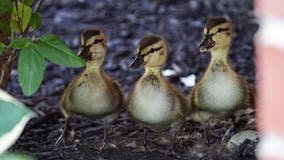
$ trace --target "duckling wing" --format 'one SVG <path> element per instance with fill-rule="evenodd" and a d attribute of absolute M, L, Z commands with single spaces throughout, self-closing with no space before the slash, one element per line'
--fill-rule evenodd
<path fill-rule="evenodd" d="M 244 103 L 244 107 L 250 107 L 254 108 L 255 106 L 255 100 L 256 94 L 254 89 L 253 88 L 243 77 L 239 76 L 239 78 L 241 81 L 241 83 L 244 87 L 246 94 L 246 98 Z"/>
<path fill-rule="evenodd" d="M 83 84 L 84 82 L 85 84 L 85 80 L 81 78 L 81 75 L 84 73 L 82 73 L 76 77 L 72 80 L 71 80 L 65 90 L 64 90 L 60 100 L 60 105 L 63 110 L 68 110 L 68 109 L 70 106 L 71 105 L 70 100 L 70 95 L 73 89 Z"/>
<path fill-rule="evenodd" d="M 193 87 L 190 93 L 187 98 L 188 98 L 188 103 L 191 109 L 191 113 L 195 112 L 194 113 L 198 116 L 196 117 L 202 121 L 208 119 L 207 117 L 211 117 L 212 116 L 211 112 L 208 112 L 201 107 L 202 102 L 203 100 L 203 96 L 201 96 L 200 92 L 201 86 L 202 88 L 202 83 L 199 82 L 196 86 Z"/>
<path fill-rule="evenodd" d="M 187 96 L 188 102 L 189 105 L 192 110 L 196 110 L 197 108 L 195 94 L 196 94 L 197 86 L 193 87 L 189 95 Z"/>
<path fill-rule="evenodd" d="M 174 86 L 172 84 L 168 84 L 169 96 L 170 97 L 172 97 L 172 100 L 174 104 L 173 103 L 174 108 L 181 117 L 183 117 L 187 116 L 188 113 L 192 111 L 191 110 L 189 103 L 188 105 L 188 102 L 181 92 Z"/>
<path fill-rule="evenodd" d="M 109 76 L 105 74 L 104 73 L 104 77 L 106 81 L 108 88 L 109 86 L 109 91 L 110 91 L 112 96 L 115 103 L 113 104 L 116 106 L 118 106 L 118 108 L 123 108 L 125 104 L 124 96 L 121 88 L 120 84 Z"/>

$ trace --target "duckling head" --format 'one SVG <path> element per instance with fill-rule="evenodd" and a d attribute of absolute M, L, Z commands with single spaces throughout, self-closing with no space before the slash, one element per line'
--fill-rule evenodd
<path fill-rule="evenodd" d="M 219 49 L 226 48 L 230 47 L 232 36 L 232 25 L 230 21 L 224 17 L 222 16 L 216 16 L 218 17 L 213 17 L 209 19 L 206 23 L 204 30 L 204 37 L 202 41 L 199 46 L 200 51 L 203 52 L 209 50 L 214 50 Z"/>
<path fill-rule="evenodd" d="M 95 61 L 93 60 L 103 61 L 104 58 L 106 53 L 106 40 L 105 35 L 101 30 L 97 29 L 88 29 L 90 30 L 85 30 L 81 35 L 80 43 L 81 41 L 81 43 L 78 55 L 87 62 L 88 61 Z"/>
<path fill-rule="evenodd" d="M 162 67 L 165 62 L 166 62 L 167 56 L 167 46 L 165 42 L 160 36 L 156 35 L 148 35 L 144 37 L 143 37 L 141 41 L 140 41 L 136 50 L 137 53 L 135 59 L 129 66 L 131 68 L 136 68 L 140 66 L 144 63 L 145 67 Z"/>

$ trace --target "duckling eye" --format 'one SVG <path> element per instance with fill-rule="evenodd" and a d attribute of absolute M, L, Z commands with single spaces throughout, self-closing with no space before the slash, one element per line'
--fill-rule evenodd
<path fill-rule="evenodd" d="M 218 28 L 217 32 L 215 33 L 219 33 L 229 30 L 228 28 Z"/>
<path fill-rule="evenodd" d="M 145 55 L 151 54 L 156 51 L 158 51 L 163 48 L 161 47 L 157 48 L 151 48 Z"/>
<path fill-rule="evenodd" d="M 155 50 L 156 49 L 151 48 L 148 53 L 153 53 Z"/>
<path fill-rule="evenodd" d="M 94 44 L 95 44 L 99 43 L 103 41 L 103 39 L 95 39 Z"/>

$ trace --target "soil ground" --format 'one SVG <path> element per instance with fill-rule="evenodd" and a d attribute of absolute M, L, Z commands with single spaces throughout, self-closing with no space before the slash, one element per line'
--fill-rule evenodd
<path fill-rule="evenodd" d="M 45 0 L 41 10 L 43 21 L 42 29 L 32 34 L 39 35 L 46 33 L 53 33 L 59 35 L 65 43 L 75 51 L 79 45 L 79 35 L 84 29 L 98 27 L 103 29 L 108 38 L 108 53 L 104 65 L 106 72 L 120 82 L 126 95 L 137 79 L 142 73 L 144 69 L 129 71 L 127 67 L 134 56 L 136 46 L 140 38 L 149 33 L 156 33 L 162 35 L 167 41 L 169 45 L 169 57 L 165 69 L 175 70 L 176 74 L 166 78 L 173 83 L 187 95 L 192 87 L 186 87 L 179 78 L 193 74 L 199 79 L 206 67 L 210 58 L 209 54 L 201 54 L 198 50 L 198 45 L 202 38 L 203 27 L 207 18 L 217 15 L 224 15 L 230 18 L 234 25 L 234 39 L 231 49 L 229 58 L 237 72 L 245 77 L 251 85 L 255 84 L 253 37 L 258 27 L 253 12 L 253 5 L 251 0 L 233 0 L 229 1 L 221 0 L 180 0 L 176 1 L 166 0 L 121 1 L 113 0 L 98 0 L 94 1 L 88 0 Z M 18 140 L 11 150 L 18 150 L 29 153 L 42 160 L 61 159 L 84 159 L 88 160 L 99 159 L 131 160 L 144 159 L 156 160 L 161 159 L 167 160 L 178 159 L 214 160 L 225 159 L 256 159 L 254 151 L 256 142 L 245 141 L 233 152 L 227 151 L 223 144 L 222 139 L 225 135 L 224 142 L 233 135 L 241 131 L 250 129 L 255 130 L 254 118 L 253 113 L 242 114 L 238 119 L 212 119 L 208 129 L 209 144 L 203 144 L 202 126 L 198 123 L 188 119 L 182 130 L 178 133 L 174 147 L 175 154 L 167 153 L 168 145 L 163 143 L 163 137 L 167 137 L 167 133 L 158 134 L 150 132 L 146 154 L 143 143 L 144 137 L 143 130 L 140 126 L 130 120 L 126 112 L 122 112 L 118 119 L 113 122 L 109 131 L 109 142 L 103 151 L 98 151 L 97 147 L 101 144 L 103 135 L 103 126 L 100 122 L 83 118 L 72 118 L 71 125 L 75 131 L 75 135 L 66 145 L 54 146 L 56 140 L 62 131 L 64 120 L 58 106 L 60 96 L 68 83 L 75 76 L 83 69 L 73 69 L 48 63 L 43 82 L 37 93 L 30 97 L 23 96 L 17 78 L 16 64 L 12 72 L 12 76 L 9 82 L 8 92 L 19 99 L 37 113 L 38 117 L 31 120 Z"/>

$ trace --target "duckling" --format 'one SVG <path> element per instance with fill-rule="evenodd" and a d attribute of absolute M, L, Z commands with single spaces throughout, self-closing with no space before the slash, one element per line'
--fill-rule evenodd
<path fill-rule="evenodd" d="M 124 104 L 124 97 L 119 84 L 105 73 L 102 68 L 103 61 L 106 54 L 106 39 L 105 35 L 101 30 L 97 29 L 92 29 L 84 31 L 81 35 L 81 46 L 78 54 L 81 58 L 85 60 L 86 66 L 84 71 L 78 76 L 70 82 L 68 86 L 64 91 L 60 101 L 61 110 L 65 118 L 65 126 L 63 131 L 61 135 L 57 140 L 56 145 L 63 140 L 61 138 L 66 138 L 69 127 L 69 118 L 74 115 L 78 115 L 89 118 L 94 119 L 100 119 L 105 120 L 106 124 L 116 118 L 119 112 L 122 108 Z M 104 146 L 107 132 L 105 125 L 104 133 L 104 137 L 103 146 Z"/>
<path fill-rule="evenodd" d="M 143 75 L 136 83 L 134 87 L 130 93 L 128 101 L 127 109 L 129 113 L 132 118 L 143 126 L 147 128 L 152 131 L 159 132 L 170 130 L 171 138 L 174 138 L 176 133 L 182 126 L 189 111 L 187 100 L 183 96 L 181 92 L 176 89 L 173 85 L 166 81 L 161 72 L 162 68 L 165 63 L 167 59 L 167 47 L 165 42 L 160 36 L 156 35 L 147 35 L 140 41 L 136 51 L 138 51 L 134 61 L 128 67 L 136 68 L 144 63 L 145 71 Z M 145 137 L 145 142 L 147 139 Z"/>
<path fill-rule="evenodd" d="M 246 80 L 236 73 L 228 61 L 228 54 L 230 47 L 232 39 L 232 24 L 229 20 L 222 16 L 218 16 L 209 19 L 206 24 L 204 30 L 204 38 L 199 47 L 200 51 L 202 52 L 210 50 L 211 56 L 211 60 L 204 74 L 201 79 L 197 84 L 192 90 L 188 98 L 192 107 L 196 109 L 202 121 L 208 120 L 211 117 L 222 117 L 232 115 L 236 111 L 243 108 L 249 107 L 254 105 L 254 92 Z"/>

